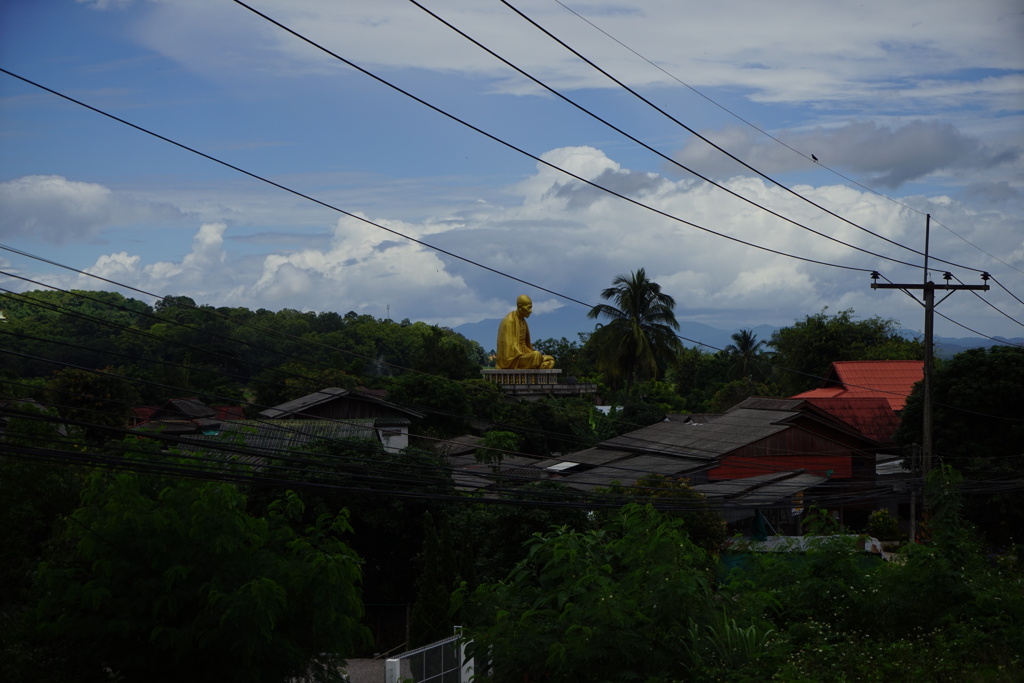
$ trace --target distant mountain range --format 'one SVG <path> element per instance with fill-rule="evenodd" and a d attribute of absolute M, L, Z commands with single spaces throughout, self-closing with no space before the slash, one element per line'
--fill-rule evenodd
<path fill-rule="evenodd" d="M 531 335 L 534 341 L 547 338 L 558 339 L 564 337 L 570 341 L 578 341 L 580 332 L 594 330 L 594 321 L 587 318 L 585 314 L 579 315 L 557 313 L 550 315 L 530 317 Z M 740 331 L 741 327 L 729 330 L 717 328 L 699 322 L 680 320 L 680 335 L 685 338 L 684 344 L 688 347 L 701 345 L 702 350 L 710 352 L 724 348 L 733 343 L 731 335 Z M 499 319 L 489 319 L 461 325 L 453 329 L 464 336 L 481 344 L 485 351 L 494 350 Z M 936 336 L 936 355 L 942 359 L 972 348 L 986 348 L 997 344 L 990 339 L 978 337 L 950 338 Z M 766 324 L 741 329 L 750 329 L 758 340 L 768 341 L 777 327 Z M 901 332 L 906 338 L 923 337 L 922 333 L 904 328 Z M 1024 338 L 996 338 L 1001 340 L 1024 346 Z"/>

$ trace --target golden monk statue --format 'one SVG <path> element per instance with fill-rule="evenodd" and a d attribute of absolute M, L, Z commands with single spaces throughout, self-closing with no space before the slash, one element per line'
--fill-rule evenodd
<path fill-rule="evenodd" d="M 498 327 L 496 367 L 500 369 L 550 369 L 554 367 L 555 359 L 533 349 L 526 319 L 532 314 L 532 300 L 527 295 L 520 295 L 517 299 L 517 309 L 506 315 Z"/>

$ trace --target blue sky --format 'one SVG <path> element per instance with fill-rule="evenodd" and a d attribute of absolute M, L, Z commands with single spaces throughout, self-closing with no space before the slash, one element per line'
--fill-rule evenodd
<path fill-rule="evenodd" d="M 938 311 L 985 336 L 1024 337 L 1024 39 L 1024 8 L 1016 0 L 768 3 L 746 0 L 711 3 L 525 0 L 512 5 L 675 119 L 670 120 L 573 55 L 497 0 L 423 0 L 426 7 L 539 80 L 659 152 L 655 154 L 542 89 L 406 0 L 253 0 L 251 6 L 386 81 L 526 152 L 497 143 L 325 54 L 231 0 L 13 0 L 0 5 L 0 67 L 322 202 L 534 285 L 524 285 L 316 204 L 134 130 L 3 73 L 0 78 L 0 244 L 156 294 L 187 295 L 213 305 L 366 313 L 454 326 L 502 316 L 521 292 L 535 298 L 534 337 L 582 314 L 615 275 L 642 268 L 678 301 L 677 318 L 723 328 L 786 325 L 825 308 L 895 318 L 912 330 L 924 326 L 921 306 L 898 291 L 871 291 L 867 268 L 895 282 L 921 282 L 921 256 L 898 245 L 923 250 L 925 214 L 932 214 L 931 253 L 964 284 L 981 283 L 976 269 L 992 272 L 999 284 L 982 297 L 958 291 Z M 38 288 L 21 277 L 61 288 L 112 289 L 111 285 L 10 251 L 0 251 L 1 287 L 14 291 Z M 692 134 L 689 128 L 789 189 L 780 188 Z M 975 334 L 940 317 L 936 333 L 957 337 Z M 709 230 L 806 260 L 793 259 L 722 238 Z M 671 159 L 750 201 L 745 202 L 667 160 Z M 574 179 L 563 170 L 626 196 L 631 202 Z"/>

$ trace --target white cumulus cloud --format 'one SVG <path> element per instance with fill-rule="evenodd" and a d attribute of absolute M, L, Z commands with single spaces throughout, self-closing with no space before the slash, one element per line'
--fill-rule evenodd
<path fill-rule="evenodd" d="M 127 225 L 137 222 L 161 222 L 180 218 L 183 214 L 169 203 L 139 201 L 128 195 L 115 192 L 100 184 L 73 180 L 57 175 L 29 175 L 0 183 L 0 204 L 5 208 L 0 214 L 0 237 L 6 239 L 27 238 L 57 245 L 85 241 L 94 238 L 107 228 Z"/>

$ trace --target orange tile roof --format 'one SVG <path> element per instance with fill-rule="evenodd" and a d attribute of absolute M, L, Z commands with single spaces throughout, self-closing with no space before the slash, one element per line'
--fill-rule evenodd
<path fill-rule="evenodd" d="M 845 389 L 840 386 L 834 386 L 830 387 L 824 387 L 811 390 L 795 395 L 789 398 L 807 399 L 824 398 L 834 398 L 838 397 L 844 393 Z"/>
<path fill-rule="evenodd" d="M 799 394 L 791 398 L 811 398 L 842 397 L 847 398 L 870 397 L 885 397 L 894 411 L 898 411 L 902 409 L 915 384 L 923 378 L 923 361 L 903 360 L 890 360 L 886 361 L 833 361 L 830 372 L 822 387 Z"/>

